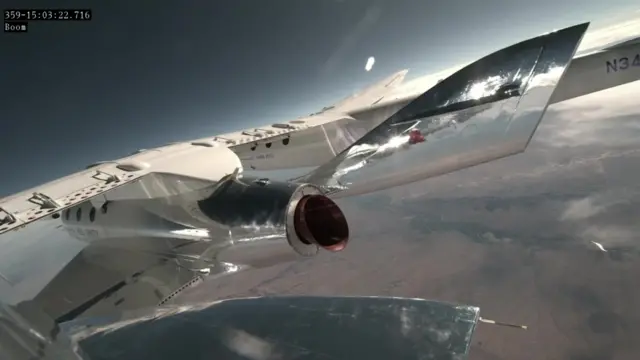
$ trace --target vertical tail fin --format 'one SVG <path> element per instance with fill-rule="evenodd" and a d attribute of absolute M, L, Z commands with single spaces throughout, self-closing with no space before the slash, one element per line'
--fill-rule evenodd
<path fill-rule="evenodd" d="M 304 181 L 327 187 L 343 196 L 360 194 L 406 184 L 491 161 L 524 151 L 535 132 L 557 86 L 569 65 L 582 38 L 589 25 L 585 23 L 530 39 L 500 50 L 465 67 L 431 88 L 397 112 L 330 161 L 303 177 Z"/>
<path fill-rule="evenodd" d="M 334 104 L 332 108 L 340 111 L 341 112 L 347 112 L 352 108 L 357 107 L 365 103 L 373 103 L 393 89 L 402 84 L 408 72 L 406 69 L 397 72 L 382 80 Z"/>

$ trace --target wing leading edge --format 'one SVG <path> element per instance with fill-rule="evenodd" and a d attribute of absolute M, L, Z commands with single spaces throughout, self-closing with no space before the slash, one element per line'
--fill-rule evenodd
<path fill-rule="evenodd" d="M 405 184 L 448 173 L 522 152 L 527 146 L 544 114 L 555 89 L 569 66 L 576 50 L 589 24 L 584 23 L 524 41 L 493 53 L 463 68 L 416 98 L 333 159 L 297 180 L 321 185 L 338 197 L 360 194 Z"/>

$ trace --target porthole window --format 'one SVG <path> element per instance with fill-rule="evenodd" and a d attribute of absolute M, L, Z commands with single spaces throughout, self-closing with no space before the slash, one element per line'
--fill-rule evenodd
<path fill-rule="evenodd" d="M 76 220 L 79 221 L 81 220 L 82 214 L 82 209 L 79 207 L 76 212 Z"/>
<path fill-rule="evenodd" d="M 251 150 L 254 151 L 256 150 L 257 146 L 257 144 L 255 144 L 251 146 Z"/>
<path fill-rule="evenodd" d="M 89 214 L 89 218 L 91 222 L 94 222 L 95 220 L 96 211 L 95 207 L 92 207 Z"/>
<path fill-rule="evenodd" d="M 273 145 L 271 144 L 273 143 L 269 142 L 264 145 L 268 148 L 269 148 Z"/>
<path fill-rule="evenodd" d="M 285 146 L 289 144 L 290 140 L 290 138 L 286 137 L 288 138 L 283 139 L 282 142 L 284 146 L 285 144 Z"/>

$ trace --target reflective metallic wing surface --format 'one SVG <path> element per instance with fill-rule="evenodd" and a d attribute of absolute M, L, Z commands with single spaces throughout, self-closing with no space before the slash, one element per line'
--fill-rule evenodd
<path fill-rule="evenodd" d="M 465 358 L 479 318 L 479 308 L 419 299 L 380 297 L 297 297 L 270 297 L 228 300 L 207 304 L 160 310 L 150 316 L 122 320 L 105 326 L 95 325 L 94 330 L 86 331 L 81 324 L 70 324 L 68 329 L 73 339 L 87 355 L 106 360 L 129 360 L 145 358 L 164 359 L 257 359 L 427 359 L 444 360 Z"/>
<path fill-rule="evenodd" d="M 487 162 L 524 151 L 545 112 L 554 90 L 568 67 L 589 24 L 585 23 L 530 39 L 491 54 L 461 69 L 412 101 L 330 161 L 298 180 L 324 186 L 339 196 L 356 195 L 405 184 Z"/>

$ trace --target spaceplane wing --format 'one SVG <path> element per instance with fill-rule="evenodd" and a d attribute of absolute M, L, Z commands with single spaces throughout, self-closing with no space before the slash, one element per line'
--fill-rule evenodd
<path fill-rule="evenodd" d="M 439 79 L 412 80 L 410 88 L 402 84 L 407 71 L 400 71 L 357 94 L 303 118 L 142 150 L 124 158 L 87 165 L 85 170 L 0 200 L 0 234 L 15 237 L 34 223 L 47 218 L 59 219 L 69 235 L 86 245 L 34 298 L 21 300 L 43 310 L 36 318 L 19 312 L 19 307 L 5 306 L 15 326 L 12 335 L 3 340 L 4 348 L 47 347 L 55 333 L 20 332 L 16 328 L 41 328 L 43 316 L 55 324 L 168 303 L 183 290 L 212 275 L 219 276 L 316 255 L 319 251 L 340 252 L 347 246 L 350 234 L 348 220 L 333 199 L 373 192 L 457 171 L 525 151 L 549 105 L 640 79 L 640 43 L 631 40 L 575 57 L 575 53 L 589 24 L 585 23 L 535 37 L 495 52 Z M 250 174 L 252 170 L 279 170 L 313 166 L 309 173 L 286 182 Z"/>

